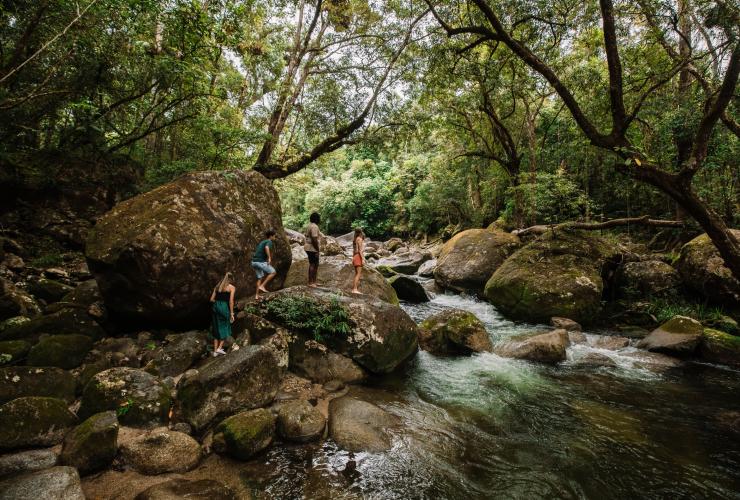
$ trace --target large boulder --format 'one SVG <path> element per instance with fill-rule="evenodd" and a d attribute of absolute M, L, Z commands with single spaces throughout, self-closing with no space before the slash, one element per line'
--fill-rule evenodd
<path fill-rule="evenodd" d="M 343 257 L 331 257 L 322 259 L 318 269 L 317 281 L 320 287 L 350 293 L 353 287 L 354 268 L 350 259 Z M 398 304 L 398 298 L 395 291 L 382 275 L 372 267 L 365 267 L 362 272 L 360 288 L 363 293 L 380 299 L 393 304 Z M 307 257 L 305 259 L 297 260 L 292 263 L 284 284 L 285 288 L 308 285 L 308 262 Z"/>
<path fill-rule="evenodd" d="M 657 352 L 681 357 L 692 355 L 700 343 L 703 335 L 703 328 L 701 323 L 689 317 L 681 316 L 675 316 L 654 330 L 637 344 L 637 347 L 646 349 L 653 352 Z"/>
<path fill-rule="evenodd" d="M 503 341 L 497 343 L 494 347 L 494 352 L 500 356 L 505 357 L 521 359 L 551 364 L 556 364 L 566 359 L 566 349 L 569 344 L 569 339 L 568 332 L 562 329 L 550 332 L 537 334 L 527 334 L 510 337 Z"/>
<path fill-rule="evenodd" d="M 184 372 L 194 364 L 199 359 L 205 355 L 207 347 L 207 340 L 205 332 L 195 331 L 185 333 L 168 335 L 166 339 L 168 343 L 162 348 L 157 350 L 153 359 L 146 365 L 145 370 L 160 377 L 175 376 Z"/>
<path fill-rule="evenodd" d="M 467 311 L 455 309 L 446 309 L 429 317 L 420 324 L 420 338 L 419 343 L 421 348 L 436 354 L 469 354 L 475 352 L 490 352 L 493 348 L 490 338 L 482 322 L 473 314 Z"/>
<path fill-rule="evenodd" d="M 25 473 L 49 468 L 57 465 L 59 458 L 57 454 L 51 449 L 35 449 L 0 455 L 0 477 Z"/>
<path fill-rule="evenodd" d="M 65 308 L 43 316 L 34 318 L 29 321 L 18 321 L 3 328 L 0 334 L 0 340 L 24 340 L 35 343 L 43 333 L 56 335 L 69 334 L 78 334 L 85 335 L 95 340 L 105 337 L 105 332 L 98 323 L 83 310 L 76 308 Z"/>
<path fill-rule="evenodd" d="M 419 268 L 415 274 L 419 276 L 428 278 L 432 278 L 436 269 L 438 263 L 438 259 L 432 259 L 423 263 Z"/>
<path fill-rule="evenodd" d="M 714 302 L 725 304 L 732 307 L 737 307 L 740 302 L 740 282 L 732 274 L 729 268 L 724 265 L 724 261 L 707 234 L 703 234 L 686 243 L 682 248 L 676 265 L 683 281 L 687 286 L 702 296 Z M 736 239 L 740 240 L 740 229 L 733 229 L 732 232 Z"/>
<path fill-rule="evenodd" d="M 262 346 L 247 346 L 231 352 L 225 356 L 213 359 L 210 363 L 199 369 L 187 371 L 178 384 L 177 399 L 181 416 L 186 421 L 198 432 L 213 422 L 239 411 L 265 406 L 273 400 L 279 388 L 280 374 L 275 356 L 269 348 Z"/>
<path fill-rule="evenodd" d="M 424 251 L 413 251 L 406 253 L 398 253 L 394 255 L 380 259 L 376 262 L 376 266 L 384 266 L 397 273 L 406 274 L 415 274 L 422 264 L 427 261 L 432 259 L 431 253 Z"/>
<path fill-rule="evenodd" d="M 395 291 L 399 299 L 409 302 L 418 303 L 430 301 L 426 291 L 418 280 L 410 276 L 398 274 L 388 278 L 388 281 Z"/>
<path fill-rule="evenodd" d="M 226 419 L 219 424 L 214 431 L 213 444 L 214 450 L 240 460 L 247 460 L 268 447 L 272 442 L 275 432 L 275 418 L 269 410 L 261 408 L 239 413 Z"/>
<path fill-rule="evenodd" d="M 724 364 L 735 367 L 740 367 L 740 337 L 728 334 L 721 331 L 709 328 L 704 328 L 704 333 L 699 348 L 699 354 L 702 359 L 714 363 Z"/>
<path fill-rule="evenodd" d="M 604 285 L 601 274 L 603 264 L 611 255 L 610 246 L 597 236 L 583 232 L 556 231 L 547 233 L 517 251 L 496 270 L 485 285 L 484 296 L 502 313 L 514 319 L 545 322 L 553 316 L 560 316 L 570 318 L 581 323 L 593 322 L 601 309 L 601 302 Z"/>
<path fill-rule="evenodd" d="M 52 366 L 67 369 L 72 369 L 81 365 L 85 357 L 91 349 L 93 345 L 93 339 L 88 336 L 79 334 L 69 334 L 65 335 L 52 335 L 44 337 L 34 346 L 30 350 L 28 355 L 27 364 L 33 366 Z"/>
<path fill-rule="evenodd" d="M 292 400 L 281 404 L 278 410 L 277 419 L 277 431 L 280 436 L 288 441 L 303 442 L 311 441 L 319 438 L 323 435 L 326 423 L 324 415 L 307 401 L 303 400 Z"/>
<path fill-rule="evenodd" d="M 180 478 L 176 479 L 172 479 L 154 485 L 139 493 L 134 500 L 180 500 L 184 499 L 195 500 L 237 500 L 237 496 L 232 490 L 222 483 L 209 479 L 191 480 Z"/>
<path fill-rule="evenodd" d="M 267 319 L 283 325 L 290 330 L 304 335 L 315 336 L 334 352 L 347 356 L 372 373 L 381 374 L 392 372 L 410 358 L 417 350 L 417 326 L 403 310 L 386 302 L 367 296 L 346 296 L 308 287 L 293 287 L 275 293 L 265 299 L 261 306 Z M 322 332 L 323 325 L 328 325 L 329 330 Z"/>
<path fill-rule="evenodd" d="M 459 233 L 445 243 L 437 260 L 437 265 L 434 273 L 435 281 L 442 287 L 460 291 L 468 291 L 478 293 L 482 291 L 486 283 L 497 268 L 522 244 L 517 236 L 500 230 L 478 229 L 470 229 Z"/>
<path fill-rule="evenodd" d="M 657 260 L 626 262 L 618 271 L 616 277 L 617 288 L 621 296 L 630 298 L 635 297 L 653 297 L 675 293 L 680 283 L 679 273 L 667 263 Z"/>
<path fill-rule="evenodd" d="M 273 253 L 273 264 L 278 273 L 273 286 L 280 287 L 290 265 L 290 247 L 282 227 L 280 204 L 276 191 L 265 177 L 254 171 L 212 172 L 188 173 L 167 184 L 118 204 L 98 221 L 87 239 L 86 254 L 89 267 L 99 285 L 109 311 L 125 321 L 150 322 L 176 327 L 202 323 L 209 310 L 208 298 L 213 287 L 227 270 L 233 273 L 239 298 L 253 294 L 256 288 L 256 277 L 249 264 L 251 255 L 266 229 L 272 228 L 278 232 Z"/>
<path fill-rule="evenodd" d="M 59 398 L 70 403 L 75 399 L 77 380 L 71 373 L 56 367 L 31 367 L 17 366 L 0 368 L 0 404 L 17 398 L 34 396 Z"/>
<path fill-rule="evenodd" d="M 388 429 L 398 424 L 397 418 L 374 404 L 347 396 L 330 400 L 329 407 L 329 435 L 342 449 L 352 452 L 382 452 L 391 448 L 391 439 Z"/>
<path fill-rule="evenodd" d="M 363 381 L 368 377 L 365 370 L 348 357 L 331 351 L 325 345 L 315 341 L 314 339 L 296 338 L 290 345 L 290 368 L 293 372 L 314 382 L 323 384 L 332 380 L 339 380 L 344 383 L 355 383 Z"/>
<path fill-rule="evenodd" d="M 142 474 L 153 475 L 171 472 L 185 472 L 191 470 L 197 466 L 202 456 L 202 449 L 196 440 L 184 433 L 161 428 L 155 429 L 122 444 L 120 448 L 121 454 L 125 462 Z"/>
<path fill-rule="evenodd" d="M 95 375 L 86 385 L 84 389 L 78 414 L 82 418 L 88 418 L 94 414 L 110 410 L 117 410 L 121 424 L 134 427 L 152 427 L 167 422 L 171 402 L 170 389 L 158 378 L 142 370 L 126 367 L 118 367 L 103 371 Z"/>
<path fill-rule="evenodd" d="M 61 399 L 42 397 L 23 397 L 11 401 L 0 406 L 0 450 L 7 450 L 19 448 L 52 446 L 61 442 L 68 429 L 77 424 L 77 417 L 69 411 L 65 402 Z"/>
<path fill-rule="evenodd" d="M 85 495 L 82 488 L 79 475 L 76 469 L 66 466 L 57 466 L 10 478 L 0 482 L 0 500 L 85 500 Z"/>
<path fill-rule="evenodd" d="M 82 474 L 88 474 L 102 469 L 110 465 L 117 453 L 118 448 L 117 442 L 119 426 L 115 411 L 108 411 L 93 415 L 71 431 L 64 438 L 62 450 L 59 458 L 62 464 L 74 467 Z"/>

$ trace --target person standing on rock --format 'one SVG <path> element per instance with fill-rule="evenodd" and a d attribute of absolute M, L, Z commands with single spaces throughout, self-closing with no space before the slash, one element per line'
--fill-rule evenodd
<path fill-rule="evenodd" d="M 355 271 L 355 275 L 353 281 L 353 288 L 352 293 L 361 294 L 358 288 L 361 276 L 362 269 L 365 263 L 364 254 L 364 245 L 365 235 L 362 228 L 355 228 L 353 239 L 353 264 Z"/>
<path fill-rule="evenodd" d="M 235 287 L 233 284 L 233 277 L 231 272 L 227 272 L 222 279 L 213 290 L 210 300 L 213 304 L 212 313 L 213 357 L 227 354 L 223 349 L 224 342 L 231 334 L 231 324 L 234 320 L 234 305 Z"/>
<path fill-rule="evenodd" d="M 272 229 L 265 231 L 265 239 L 258 244 L 252 259 L 251 266 L 255 271 L 257 278 L 257 285 L 254 299 L 258 299 L 260 291 L 267 293 L 266 285 L 275 277 L 276 271 L 271 264 L 272 258 L 272 252 L 274 245 L 274 241 L 276 238 L 276 232 Z"/>
<path fill-rule="evenodd" d="M 320 244 L 320 232 L 318 224 L 320 223 L 320 215 L 314 211 L 310 216 L 310 220 L 305 233 L 305 240 L 304 249 L 307 253 L 309 265 L 308 270 L 308 286 L 317 287 L 317 277 L 319 264 Z"/>

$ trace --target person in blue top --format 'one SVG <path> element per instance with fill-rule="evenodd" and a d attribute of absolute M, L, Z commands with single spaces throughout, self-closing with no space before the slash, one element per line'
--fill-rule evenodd
<path fill-rule="evenodd" d="M 257 278 L 257 285 L 255 299 L 258 299 L 260 291 L 267 293 L 266 285 L 274 278 L 276 271 L 272 265 L 272 254 L 276 233 L 272 228 L 265 232 L 265 239 L 260 242 L 257 246 L 254 254 L 252 258 L 251 266 L 255 271 Z"/>

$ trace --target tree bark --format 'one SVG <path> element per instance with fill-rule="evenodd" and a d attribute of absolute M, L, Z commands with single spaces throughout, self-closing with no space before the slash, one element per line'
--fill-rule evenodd
<path fill-rule="evenodd" d="M 588 230 L 600 230 L 631 225 L 640 225 L 656 227 L 685 227 L 684 221 L 662 220 L 651 219 L 646 215 L 639 217 L 614 219 L 597 223 L 571 221 L 557 224 L 545 225 L 536 225 L 526 228 L 512 231 L 512 233 L 517 235 L 536 234 L 543 234 L 551 230 L 569 229 Z"/>

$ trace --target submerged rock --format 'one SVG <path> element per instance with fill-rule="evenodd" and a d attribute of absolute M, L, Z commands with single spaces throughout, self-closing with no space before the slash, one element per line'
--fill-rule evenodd
<path fill-rule="evenodd" d="M 445 243 L 437 260 L 437 266 L 434 272 L 435 281 L 442 287 L 460 291 L 481 292 L 493 273 L 521 244 L 517 236 L 500 230 L 478 229 L 470 229 L 459 233 Z"/>
<path fill-rule="evenodd" d="M 709 299 L 714 302 L 725 304 L 735 308 L 740 302 L 740 283 L 732 274 L 729 268 L 724 265 L 724 261 L 716 248 L 707 234 L 703 234 L 686 243 L 682 248 L 676 265 L 683 281 L 686 285 L 700 295 Z M 730 229 L 736 239 L 740 240 L 740 229 Z"/>
<path fill-rule="evenodd" d="M 612 350 L 616 350 L 628 347 L 630 342 L 628 338 L 624 337 L 607 335 L 600 335 L 598 336 L 593 336 L 588 339 L 591 346 L 598 348 Z"/>
<path fill-rule="evenodd" d="M 93 345 L 93 339 L 86 335 L 74 334 L 68 334 L 66 335 L 53 335 L 42 338 L 36 345 L 32 347 L 28 355 L 27 364 L 33 366 L 48 366 L 57 367 L 65 369 L 72 369 L 81 365 L 85 357 L 91 349 Z"/>
<path fill-rule="evenodd" d="M 77 470 L 72 467 L 62 466 L 57 466 L 11 478 L 0 482 L 0 500 L 86 500 Z"/>
<path fill-rule="evenodd" d="M 273 400 L 279 388 L 280 374 L 276 358 L 270 349 L 260 346 L 246 346 L 219 358 L 215 358 L 208 364 L 197 370 L 189 370 L 179 382 L 177 389 L 177 401 L 182 416 L 198 433 L 214 421 L 239 411 L 265 406 Z"/>
<path fill-rule="evenodd" d="M 273 286 L 280 286 L 290 266 L 291 250 L 282 227 L 279 199 L 275 189 L 265 177 L 254 171 L 235 170 L 227 172 L 197 172 L 186 174 L 167 184 L 118 204 L 100 219 L 91 231 L 86 245 L 86 257 L 110 312 L 129 322 L 150 322 L 176 327 L 201 323 L 208 315 L 210 305 L 207 300 L 212 288 L 227 270 L 233 272 L 239 297 L 254 294 L 257 278 L 245 258 L 245 252 L 252 254 L 266 229 L 273 228 L 278 235 L 273 252 L 273 265 L 278 272 Z"/>
<path fill-rule="evenodd" d="M 530 321 L 547 321 L 554 316 L 566 317 L 582 323 L 593 322 L 601 309 L 601 301 L 604 285 L 601 275 L 602 265 L 611 255 L 610 247 L 597 236 L 580 232 L 558 231 L 547 233 L 517 251 L 495 271 L 485 286 L 484 295 L 499 311 L 512 318 Z"/>
<path fill-rule="evenodd" d="M 321 412 L 307 401 L 303 400 L 293 400 L 281 404 L 277 416 L 277 432 L 283 438 L 290 441 L 301 442 L 306 442 L 318 439 L 323 435 L 326 423 L 326 419 Z"/>
<path fill-rule="evenodd" d="M 62 399 L 70 403 L 75 400 L 75 393 L 77 384 L 76 379 L 71 373 L 55 367 L 31 367 L 17 366 L 0 368 L 0 404 L 17 398 L 34 396 L 43 397 L 52 397 Z"/>
<path fill-rule="evenodd" d="M 170 390 L 161 380 L 142 370 L 125 367 L 119 367 L 106 370 L 95 375 L 87 384 L 84 389 L 78 414 L 82 418 L 88 418 L 94 414 L 110 410 L 117 410 L 121 424 L 134 427 L 150 427 L 167 422 L 171 401 Z"/>
<path fill-rule="evenodd" d="M 609 367 L 615 367 L 617 366 L 616 362 L 607 356 L 606 355 L 594 352 L 590 352 L 576 360 L 575 364 L 580 367 L 590 368 Z"/>
<path fill-rule="evenodd" d="M 59 399 L 44 397 L 22 397 L 4 404 L 0 408 L 0 450 L 6 450 L 29 447 L 44 446 L 52 446 L 61 442 L 67 430 L 77 424 L 77 417 L 69 411 L 65 402 Z"/>
<path fill-rule="evenodd" d="M 0 477 L 25 473 L 49 468 L 57 465 L 59 458 L 57 454 L 50 449 L 38 449 L 17 452 L 8 454 L 0 455 Z"/>
<path fill-rule="evenodd" d="M 256 454 L 265 449 L 271 444 L 275 433 L 275 420 L 272 414 L 264 408 L 260 408 L 236 414 L 226 419 L 217 426 L 214 432 L 213 444 L 214 450 L 240 460 L 247 460 Z"/>
<path fill-rule="evenodd" d="M 142 474 L 153 475 L 171 472 L 177 472 L 182 473 L 194 469 L 198 464 L 202 456 L 202 448 L 195 439 L 186 434 L 165 429 L 155 429 L 143 435 L 121 445 L 120 450 L 124 461 Z"/>
<path fill-rule="evenodd" d="M 329 433 L 333 440 L 342 448 L 348 451 L 355 452 L 365 451 L 370 452 L 382 452 L 391 448 L 391 438 L 387 429 L 398 424 L 398 419 L 379 407 L 371 403 L 345 396 L 329 401 Z"/>
<path fill-rule="evenodd" d="M 545 333 L 513 336 L 501 342 L 497 343 L 494 347 L 494 352 L 500 356 L 505 357 L 523 359 L 540 362 L 554 364 L 566 360 L 566 348 L 569 344 L 568 332 L 564 330 L 560 329 Z"/>
<path fill-rule="evenodd" d="M 490 352 L 493 348 L 490 338 L 482 322 L 473 314 L 467 311 L 455 309 L 447 309 L 429 317 L 420 324 L 420 330 L 419 343 L 421 348 L 435 354 L 469 354 L 475 352 Z"/>
<path fill-rule="evenodd" d="M 415 303 L 428 302 L 429 298 L 423 286 L 415 279 L 409 276 L 398 274 L 388 278 L 388 281 L 395 291 L 399 299 Z"/>
<path fill-rule="evenodd" d="M 301 321 L 319 324 L 327 318 L 339 328 L 339 316 L 345 317 L 344 324 L 347 331 L 327 335 L 320 341 L 333 351 L 349 357 L 365 369 L 373 373 L 382 374 L 391 372 L 398 368 L 417 351 L 417 326 L 405 312 L 398 307 L 368 296 L 344 296 L 308 287 L 294 287 L 279 291 L 266 298 L 263 307 L 268 319 L 277 323 L 290 322 L 296 319 L 285 315 L 288 306 L 299 311 L 304 317 Z M 313 335 L 314 331 L 297 333 Z"/>
<path fill-rule="evenodd" d="M 702 324 L 692 318 L 681 316 L 674 316 L 673 318 L 654 330 L 637 344 L 637 347 L 646 349 L 650 351 L 679 356 L 688 356 L 693 354 L 701 341 L 703 334 L 703 329 Z"/>
<path fill-rule="evenodd" d="M 704 328 L 703 336 L 699 348 L 699 354 L 702 359 L 714 363 L 718 363 L 736 367 L 740 367 L 740 337 L 728 334 L 718 330 L 708 328 Z"/>
<path fill-rule="evenodd" d="M 118 451 L 117 441 L 119 426 L 115 412 L 109 411 L 96 414 L 86 420 L 67 434 L 64 439 L 60 460 L 62 464 L 74 467 L 82 474 L 88 474 L 105 468 L 112 462 Z"/>
<path fill-rule="evenodd" d="M 202 500 L 237 500 L 237 495 L 228 487 L 221 482 L 209 479 L 191 480 L 180 478 L 168 480 L 150 487 L 138 494 L 134 500 L 179 500 L 183 499 Z"/>

